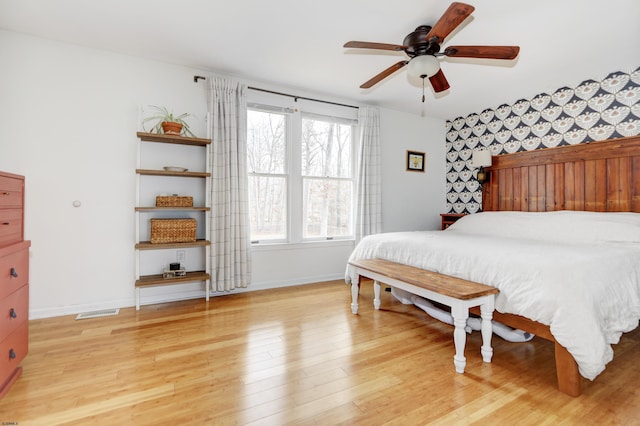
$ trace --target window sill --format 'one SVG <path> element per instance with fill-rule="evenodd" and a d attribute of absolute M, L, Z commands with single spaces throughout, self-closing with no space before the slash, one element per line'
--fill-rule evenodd
<path fill-rule="evenodd" d="M 353 247 L 355 243 L 355 239 L 341 239 L 339 240 L 331 240 L 315 241 L 291 243 L 267 243 L 255 244 L 251 246 L 252 251 L 288 250 L 311 249 L 319 248 L 352 246 Z"/>

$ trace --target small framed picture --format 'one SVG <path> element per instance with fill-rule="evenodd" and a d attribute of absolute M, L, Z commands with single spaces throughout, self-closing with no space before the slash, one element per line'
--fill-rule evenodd
<path fill-rule="evenodd" d="M 406 167 L 407 171 L 412 171 L 425 172 L 425 152 L 407 151 L 407 165 Z"/>

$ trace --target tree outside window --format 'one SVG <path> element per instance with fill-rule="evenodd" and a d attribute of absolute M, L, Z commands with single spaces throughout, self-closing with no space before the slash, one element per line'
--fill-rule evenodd
<path fill-rule="evenodd" d="M 249 110 L 247 118 L 248 125 L 247 132 L 247 155 L 249 178 L 249 195 L 251 236 L 252 240 L 283 240 L 287 238 L 287 185 L 286 162 L 286 136 L 285 115 L 261 111 Z"/>
<path fill-rule="evenodd" d="M 352 126 L 329 121 L 323 121 L 316 119 L 302 118 L 302 168 L 303 192 L 303 238 L 326 238 L 350 236 L 352 232 L 352 199 L 353 195 L 352 172 Z"/>
<path fill-rule="evenodd" d="M 250 214 L 252 241 L 257 242 L 281 241 L 294 242 L 298 240 L 321 240 L 337 238 L 350 238 L 353 234 L 353 133 L 354 125 L 344 120 L 314 115 L 277 113 L 250 109 L 248 113 L 248 155 Z M 291 158 L 292 164 L 287 163 L 287 158 Z"/>

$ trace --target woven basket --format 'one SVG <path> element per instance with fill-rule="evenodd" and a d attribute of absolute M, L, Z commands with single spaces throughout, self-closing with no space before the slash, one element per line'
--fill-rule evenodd
<path fill-rule="evenodd" d="M 156 196 L 156 207 L 193 207 L 193 197 L 189 196 L 183 196 L 174 195 L 170 196 Z"/>
<path fill-rule="evenodd" d="M 159 243 L 177 243 L 196 242 L 196 233 L 197 223 L 196 219 L 185 218 L 183 219 L 150 219 L 151 229 L 151 233 L 150 242 L 154 244 Z"/>

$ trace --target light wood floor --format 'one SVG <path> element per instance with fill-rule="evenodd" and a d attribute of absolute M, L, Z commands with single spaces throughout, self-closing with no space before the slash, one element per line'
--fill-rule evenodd
<path fill-rule="evenodd" d="M 584 395 L 574 399 L 556 391 L 552 344 L 536 338 L 530 343 L 508 343 L 495 336 L 493 364 L 481 362 L 479 331 L 467 337 L 467 369 L 464 375 L 454 372 L 452 327 L 432 319 L 417 308 L 400 304 L 384 291 L 381 311 L 373 311 L 371 282 L 363 283 L 359 316 L 350 314 L 350 289 L 341 281 L 309 285 L 212 298 L 208 303 L 196 300 L 121 310 L 118 316 L 76 321 L 73 316 L 30 321 L 30 352 L 23 364 L 24 374 L 0 402 L 0 422 L 24 425 L 89 424 L 173 425 L 202 424 L 317 425 L 352 424 L 374 425 L 469 424 L 539 425 L 544 424 L 623 425 L 640 424 L 640 328 L 624 336 L 615 349 L 615 359 L 594 382 L 585 383 Z"/>

